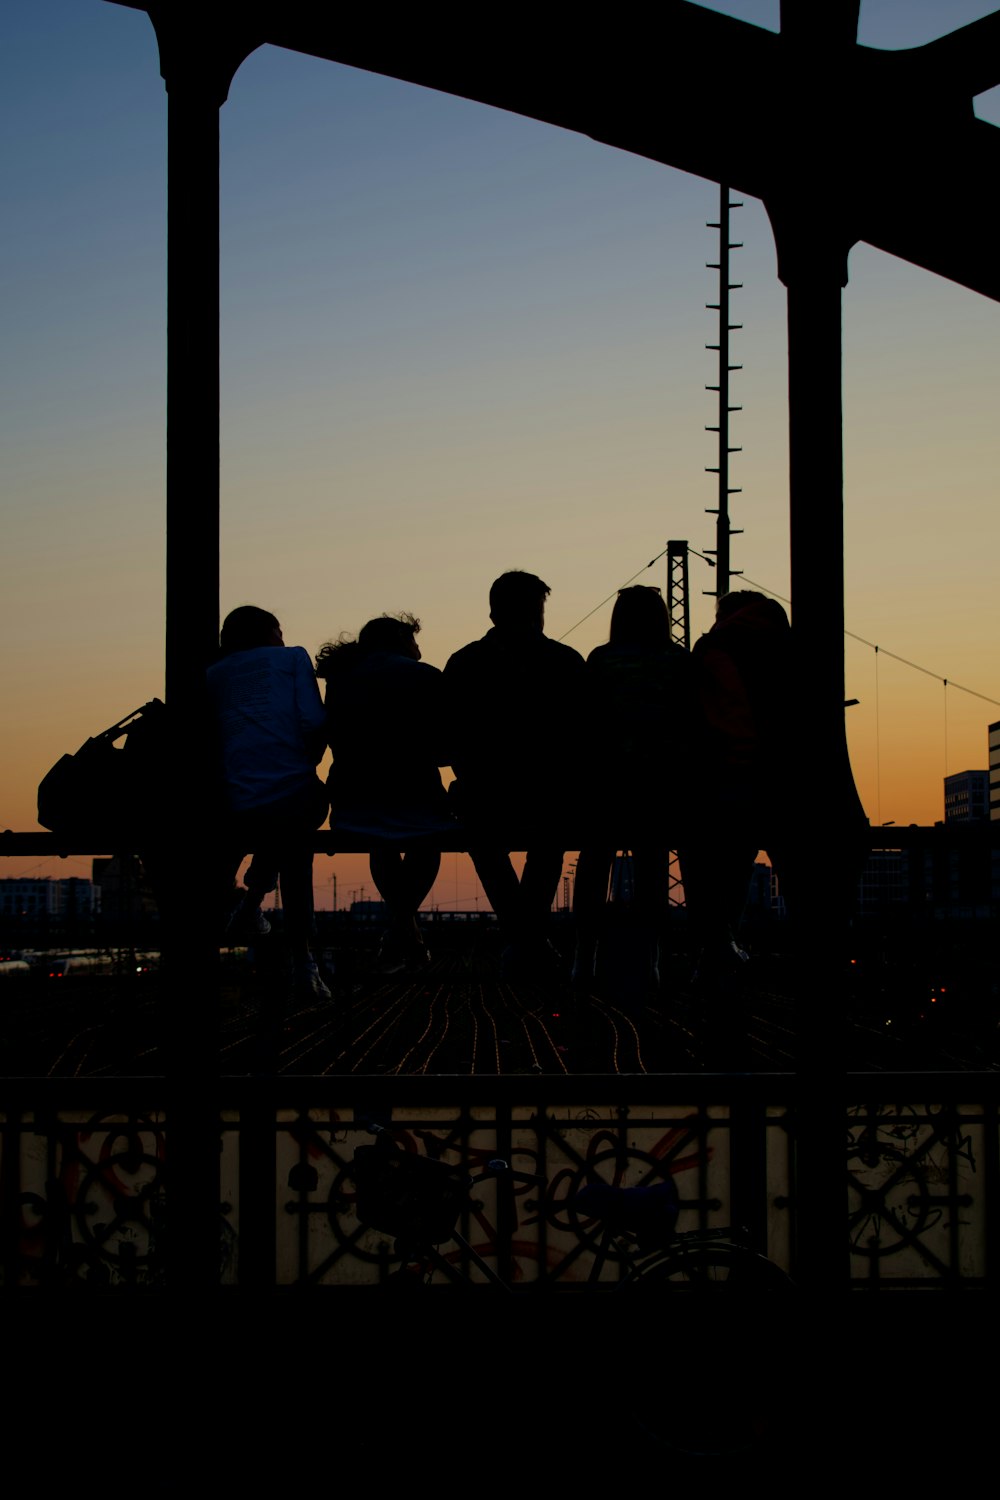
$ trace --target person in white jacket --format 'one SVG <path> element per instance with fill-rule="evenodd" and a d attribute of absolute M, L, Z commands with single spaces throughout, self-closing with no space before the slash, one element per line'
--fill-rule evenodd
<path fill-rule="evenodd" d="M 233 878 L 247 849 L 255 854 L 245 877 L 246 893 L 228 920 L 227 935 L 233 938 L 265 936 L 271 927 L 260 906 L 264 896 L 281 882 L 286 931 L 295 973 L 296 990 L 309 997 L 331 998 L 309 946 L 313 922 L 311 833 L 324 821 L 328 806 L 327 792 L 315 769 L 325 747 L 325 713 L 309 654 L 301 647 L 286 647 L 277 618 L 256 606 L 242 606 L 228 614 L 220 636 L 220 659 L 208 669 L 208 692 L 217 730 L 221 774 L 226 806 L 226 840 L 230 848 L 230 871 Z"/>

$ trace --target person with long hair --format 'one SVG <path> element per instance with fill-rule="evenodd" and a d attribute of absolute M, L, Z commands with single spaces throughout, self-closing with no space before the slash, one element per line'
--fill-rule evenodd
<path fill-rule="evenodd" d="M 671 641 L 668 611 L 658 588 L 635 586 L 620 590 L 612 613 L 608 642 L 591 652 L 586 663 L 582 736 L 589 793 L 588 821 L 594 840 L 579 852 L 574 895 L 576 945 L 572 977 L 576 988 L 585 992 L 594 984 L 600 928 L 616 850 L 631 852 L 633 876 L 634 954 L 638 956 L 641 987 L 652 991 L 659 982 L 658 933 L 669 903 L 669 851 L 685 840 L 696 729 L 696 710 L 690 654 Z"/>
<path fill-rule="evenodd" d="M 699 953 L 696 977 L 703 983 L 722 982 L 747 959 L 738 934 L 757 850 L 766 849 L 779 877 L 787 882 L 793 818 L 787 793 L 789 771 L 795 760 L 795 713 L 791 626 L 780 602 L 754 590 L 735 590 L 718 599 L 714 625 L 697 641 L 692 654 L 704 730 L 704 750 L 700 764 L 701 833 L 685 854 L 686 899 Z"/>
<path fill-rule="evenodd" d="M 384 973 L 427 963 L 429 955 L 419 927 L 418 912 L 439 873 L 439 838 L 453 826 L 438 767 L 446 762 L 441 671 L 423 662 L 416 638 L 421 623 L 412 614 L 386 615 L 368 621 L 355 640 L 344 636 L 323 646 L 316 659 L 317 674 L 324 679 L 327 736 L 334 758 L 328 781 L 331 804 L 331 830 L 371 840 L 369 861 L 372 878 L 388 909 L 389 921 L 378 959 Z"/>

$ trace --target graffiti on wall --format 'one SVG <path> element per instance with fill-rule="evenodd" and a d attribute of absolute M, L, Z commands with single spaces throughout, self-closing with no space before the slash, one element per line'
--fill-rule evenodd
<path fill-rule="evenodd" d="M 875 1105 L 849 1110 L 847 1136 L 849 1238 L 853 1277 L 869 1281 L 880 1278 L 944 1281 L 983 1275 L 985 1244 L 981 1194 L 977 1194 L 977 1165 L 982 1153 L 982 1112 L 950 1106 Z"/>
<path fill-rule="evenodd" d="M 155 1286 L 161 1284 L 165 1201 L 163 1176 L 165 1137 L 161 1116 L 128 1114 L 66 1115 L 34 1119 L 20 1134 L 17 1243 L 12 1259 L 16 1284 L 52 1286 L 84 1283 L 98 1288 Z M 12 1162 L 4 1163 L 8 1175 Z"/>
<path fill-rule="evenodd" d="M 478 1256 L 512 1283 L 569 1283 L 621 1279 L 634 1267 L 637 1245 L 580 1214 L 574 1201 L 581 1188 L 597 1182 L 615 1187 L 651 1187 L 669 1180 L 676 1183 L 682 1202 L 682 1228 L 728 1222 L 729 1117 L 727 1111 L 583 1109 L 517 1114 L 500 1128 L 495 1118 L 420 1116 L 382 1122 L 391 1132 L 394 1147 L 459 1170 L 474 1182 L 456 1219 L 460 1242 L 440 1247 L 439 1265 L 446 1275 L 449 1264 L 473 1281 L 485 1279 L 475 1262 Z M 370 1141 L 371 1122 L 361 1113 L 344 1119 L 303 1113 L 289 1120 L 284 1136 L 284 1180 L 291 1191 L 284 1204 L 287 1232 L 279 1242 L 279 1279 L 291 1281 L 364 1283 L 387 1279 L 399 1265 L 394 1236 L 364 1224 L 357 1214 L 357 1189 L 352 1174 L 354 1149 Z M 511 1172 L 498 1177 L 488 1169 L 500 1157 Z M 786 1180 L 773 1186 L 772 1198 L 787 1190 Z"/>

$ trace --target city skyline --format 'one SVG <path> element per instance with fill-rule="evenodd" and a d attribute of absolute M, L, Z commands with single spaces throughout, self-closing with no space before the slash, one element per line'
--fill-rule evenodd
<path fill-rule="evenodd" d="M 715 185 L 514 115 L 268 47 L 242 65 L 222 115 L 222 609 L 256 601 L 279 615 L 288 641 L 316 647 L 384 610 L 411 609 L 423 619 L 422 652 L 434 664 L 486 630 L 488 583 L 508 566 L 532 569 L 552 584 L 548 629 L 585 653 L 605 638 L 610 605 L 570 628 L 676 536 L 702 551 L 714 544 L 712 463 L 712 325 Z M 162 689 L 165 165 L 166 104 L 148 18 L 111 4 L 12 3 L 3 18 L 10 233 L 2 253 L 7 300 L 4 790 L 0 826 L 32 830 L 36 783 L 56 758 Z M 998 709 L 891 661 L 889 651 L 1000 701 L 993 639 L 992 490 L 1000 443 L 994 417 L 998 306 L 864 246 L 854 247 L 844 302 L 845 575 L 847 628 L 884 649 L 847 642 L 848 731 L 858 787 L 872 822 L 932 822 L 942 816 L 942 776 L 986 763 L 986 732 Z M 734 566 L 776 594 L 789 595 L 784 297 L 762 205 L 747 199 L 735 217 L 739 384 L 734 463 Z M 874 46 L 918 45 L 994 9 L 968 2 L 895 6 L 863 0 L 859 40 Z M 711 573 L 692 559 L 693 634 L 709 626 Z M 714 7 L 776 28 L 777 3 Z M 3 874 L 68 873 L 65 862 L 4 861 Z M 370 885 L 345 858 L 337 862 L 340 889 Z M 996 89 L 976 102 L 981 119 L 998 119 Z M 465 861 L 456 884 L 473 901 L 472 870 Z M 329 891 L 331 865 L 317 860 L 317 889 Z M 447 858 L 439 886 L 457 887 Z M 662 563 L 638 581 L 664 582 Z"/>

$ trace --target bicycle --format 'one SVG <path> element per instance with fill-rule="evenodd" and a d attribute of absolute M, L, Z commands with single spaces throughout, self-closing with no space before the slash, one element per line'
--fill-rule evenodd
<path fill-rule="evenodd" d="M 574 1290 L 624 1293 L 638 1341 L 647 1336 L 651 1349 L 666 1330 L 685 1351 L 686 1368 L 675 1389 L 663 1376 L 625 1380 L 613 1391 L 624 1416 L 656 1443 L 674 1453 L 698 1458 L 736 1455 L 757 1446 L 768 1434 L 774 1418 L 766 1406 L 767 1384 L 754 1380 L 753 1360 L 760 1354 L 760 1344 L 741 1341 L 724 1357 L 719 1343 L 720 1325 L 704 1314 L 723 1313 L 725 1325 L 740 1335 L 734 1313 L 750 1304 L 769 1313 L 788 1303 L 779 1295 L 795 1289 L 790 1277 L 731 1228 L 676 1229 L 681 1201 L 671 1178 L 651 1186 L 620 1188 L 594 1180 L 564 1203 L 593 1241 L 594 1256 L 589 1275 Z M 477 1268 L 488 1285 L 512 1294 L 515 1287 L 482 1256 L 457 1227 L 459 1215 L 479 1185 L 492 1180 L 539 1185 L 546 1181 L 540 1175 L 516 1171 L 503 1158 L 493 1158 L 477 1176 L 435 1159 L 399 1149 L 386 1128 L 374 1124 L 375 1144 L 355 1148 L 352 1176 L 357 1189 L 355 1212 L 363 1225 L 394 1236 L 397 1267 L 386 1279 L 394 1286 L 430 1285 L 438 1275 L 449 1284 L 472 1287 L 473 1277 L 438 1248 L 451 1241 L 465 1266 Z M 685 1304 L 694 1321 L 667 1320 L 662 1331 L 648 1315 L 642 1288 L 650 1295 L 669 1290 L 671 1314 Z M 627 1350 L 629 1321 L 614 1313 L 613 1325 Z M 625 1273 L 608 1281 L 604 1273 L 611 1257 Z M 701 1341 L 679 1338 L 680 1327 L 703 1332 Z M 706 1293 L 722 1288 L 730 1294 L 721 1301 Z M 641 1341 L 631 1349 L 632 1357 L 643 1354 Z M 720 1385 L 717 1368 L 727 1371 Z"/>
<path fill-rule="evenodd" d="M 681 1201 L 671 1178 L 655 1185 L 624 1188 L 593 1181 L 566 1202 L 585 1238 L 591 1222 L 601 1226 L 586 1287 L 615 1290 L 655 1282 L 681 1287 L 739 1290 L 787 1290 L 795 1286 L 788 1274 L 746 1242 L 745 1232 L 728 1227 L 704 1227 L 688 1231 L 676 1230 Z M 546 1180 L 536 1174 L 515 1171 L 502 1157 L 490 1160 L 476 1177 L 442 1161 L 398 1149 L 386 1128 L 374 1124 L 375 1145 L 356 1147 L 352 1175 L 358 1190 L 356 1209 L 360 1223 L 395 1237 L 395 1254 L 401 1265 L 395 1276 L 429 1283 L 437 1271 L 451 1281 L 471 1284 L 471 1278 L 438 1250 L 438 1245 L 452 1240 L 466 1263 L 474 1264 L 490 1284 L 513 1292 L 510 1282 L 493 1268 L 457 1229 L 458 1217 L 477 1186 L 491 1180 L 540 1185 Z M 627 1273 L 614 1282 L 601 1279 L 610 1258 L 628 1264 Z"/>
<path fill-rule="evenodd" d="M 641 1283 L 661 1283 L 698 1290 L 763 1291 L 793 1289 L 794 1283 L 784 1271 L 748 1243 L 745 1231 L 731 1227 L 702 1227 L 684 1232 L 675 1228 L 682 1204 L 672 1178 L 659 1184 L 627 1188 L 595 1183 L 585 1186 L 569 1202 L 576 1215 L 598 1221 L 603 1227 L 588 1281 L 597 1284 L 612 1248 L 630 1259 L 632 1267 L 618 1285 L 623 1288 L 634 1288 Z M 631 1242 L 639 1258 L 627 1248 Z"/>

